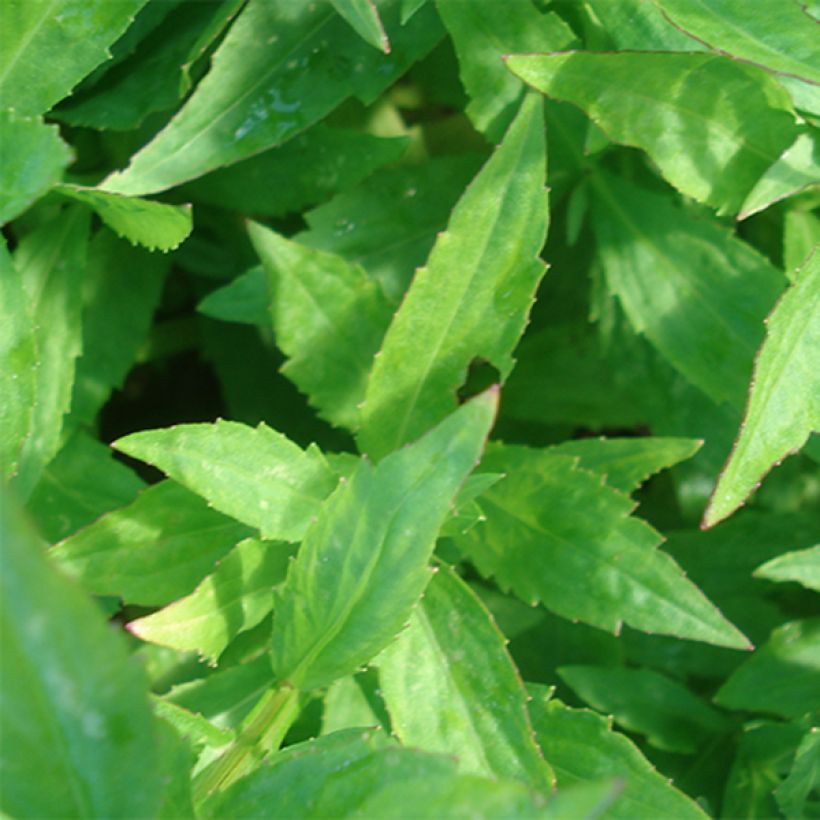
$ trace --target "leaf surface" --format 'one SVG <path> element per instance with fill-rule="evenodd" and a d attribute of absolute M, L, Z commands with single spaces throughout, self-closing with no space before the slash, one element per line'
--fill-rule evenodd
<path fill-rule="evenodd" d="M 755 576 L 769 579 L 775 581 L 791 581 L 799 583 L 807 588 L 820 592 L 820 545 L 806 549 L 788 552 L 766 562 L 755 570 Z"/>
<path fill-rule="evenodd" d="M 458 758 L 461 772 L 501 779 L 518 779 L 537 789 L 552 790 L 553 776 L 535 744 L 526 709 L 526 692 L 504 644 L 504 638 L 490 615 L 468 586 L 449 568 L 442 569 L 432 579 L 419 606 L 414 611 L 408 627 L 377 658 L 381 689 L 392 723 L 392 731 L 405 746 L 452 755 Z"/>
<path fill-rule="evenodd" d="M 390 455 L 374 468 L 365 460 L 324 505 L 315 524 L 309 530 L 283 587 L 276 592 L 272 652 L 273 666 L 279 680 L 289 680 L 296 688 L 311 689 L 328 684 L 365 664 L 400 632 L 429 579 L 428 563 L 438 531 L 461 484 L 477 462 L 497 408 L 497 390 L 491 390 L 467 403 L 411 446 Z"/>
<path fill-rule="evenodd" d="M 289 240 L 257 223 L 250 223 L 249 230 L 251 241 L 265 268 L 270 296 L 270 314 L 278 346 L 289 358 L 281 370 L 310 398 L 322 416 L 332 423 L 350 429 L 354 428 L 358 417 L 358 406 L 364 397 L 368 374 L 392 316 L 392 308 L 378 284 L 372 281 L 360 266 L 350 264 L 339 256 L 316 250 Z"/>
<path fill-rule="evenodd" d="M 11 817 L 150 817 L 159 805 L 160 779 L 155 755 L 156 732 L 147 697 L 147 685 L 141 669 L 130 658 L 120 637 L 109 628 L 96 605 L 50 566 L 43 557 L 42 547 L 9 496 L 2 498 L 0 602 L 2 704 L 0 711 L 3 739 L 0 772 L 0 807 Z"/>
<path fill-rule="evenodd" d="M 788 94 L 776 80 L 760 70 L 715 55 L 690 53 L 607 53 L 575 52 L 559 54 L 510 56 L 506 62 L 512 72 L 543 93 L 578 106 L 614 141 L 646 151 L 667 180 L 683 193 L 718 209 L 719 213 L 736 213 L 760 176 L 797 137 L 796 123 Z"/>
<path fill-rule="evenodd" d="M 508 474 L 481 496 L 481 506 L 488 520 L 457 539 L 457 545 L 485 576 L 491 576 L 527 603 L 539 602 L 566 618 L 579 620 L 616 633 L 623 622 L 647 632 L 669 634 L 735 648 L 748 648 L 748 642 L 685 576 L 670 556 L 656 548 L 662 539 L 647 523 L 629 515 L 634 505 L 628 497 L 605 485 L 600 475 L 578 468 L 574 458 L 518 446 L 491 445 L 482 462 L 482 470 Z"/>
<path fill-rule="evenodd" d="M 413 439 L 446 416 L 456 405 L 456 389 L 464 382 L 470 362 L 479 357 L 491 362 L 505 379 L 513 367 L 512 352 L 525 328 L 535 289 L 546 267 L 537 257 L 544 241 L 548 217 L 547 208 L 544 128 L 541 100 L 534 95 L 527 97 L 501 145 L 475 178 L 453 211 L 447 230 L 438 238 L 425 267 L 417 271 L 410 288 L 385 337 L 383 345 L 374 364 L 361 412 L 360 449 L 376 458 Z"/>
<path fill-rule="evenodd" d="M 712 526 L 734 512 L 756 488 L 770 468 L 804 445 L 812 431 L 820 429 L 820 374 L 817 367 L 817 353 L 820 348 L 820 251 L 815 251 L 767 319 L 767 335 L 758 355 L 745 416 L 736 442 L 720 476 L 704 515 L 704 526 Z"/>
<path fill-rule="evenodd" d="M 49 555 L 68 574 L 78 579 L 89 591 L 99 595 L 121 596 L 126 602 L 147 605 L 163 605 L 191 592 L 196 585 L 239 540 L 251 534 L 248 528 L 231 520 L 209 508 L 199 497 L 169 480 L 145 489 L 132 504 L 109 513 L 52 548 Z"/>
<path fill-rule="evenodd" d="M 812 792 L 816 793 L 817 785 L 820 781 L 820 727 L 815 726 L 808 731 L 802 740 L 796 752 L 792 766 L 788 776 L 775 791 L 775 796 L 780 809 L 786 817 L 800 817 L 809 815 Z"/>
<path fill-rule="evenodd" d="M 113 443 L 117 450 L 156 466 L 173 479 L 204 498 L 216 509 L 260 530 L 264 539 L 273 540 L 299 541 L 324 500 L 335 487 L 337 480 L 320 451 L 313 444 L 304 451 L 284 436 L 263 424 L 253 428 L 236 422 L 218 421 L 212 424 L 186 424 L 163 429 L 134 433 Z"/>
<path fill-rule="evenodd" d="M 386 54 L 390 52 L 390 44 L 377 10 L 374 0 L 331 0 L 332 4 L 336 10 L 354 29 L 368 43 Z"/>

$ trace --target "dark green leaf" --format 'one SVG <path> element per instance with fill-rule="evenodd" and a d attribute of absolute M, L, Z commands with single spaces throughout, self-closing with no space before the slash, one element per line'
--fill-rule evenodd
<path fill-rule="evenodd" d="M 816 798 L 818 786 L 820 786 L 820 728 L 813 727 L 807 733 L 797 749 L 790 773 L 775 791 L 775 797 L 784 815 L 788 818 L 796 818 L 808 816 L 810 811 L 809 799 L 814 794 L 813 805 L 816 809 L 817 802 Z"/>
<path fill-rule="evenodd" d="M 368 43 L 386 54 L 390 52 L 390 44 L 373 0 L 331 0 L 332 4 L 336 10 L 359 34 Z"/>

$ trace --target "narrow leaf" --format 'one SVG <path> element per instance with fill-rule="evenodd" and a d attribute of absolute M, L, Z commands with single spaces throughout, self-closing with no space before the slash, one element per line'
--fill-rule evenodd
<path fill-rule="evenodd" d="M 276 593 L 272 655 L 274 668 L 280 681 L 288 680 L 299 689 L 317 688 L 352 672 L 371 659 L 402 629 L 429 579 L 428 563 L 437 534 L 459 487 L 477 462 L 497 408 L 497 390 L 492 390 L 467 403 L 412 446 L 390 455 L 374 468 L 366 460 L 323 506 L 318 519 L 308 532 L 283 587 Z"/>
<path fill-rule="evenodd" d="M 258 224 L 250 223 L 249 229 L 250 238 L 265 268 L 270 296 L 270 313 L 278 347 L 290 358 L 281 369 L 310 399 L 322 416 L 332 423 L 350 429 L 354 428 L 358 417 L 358 406 L 364 396 L 368 375 L 392 315 L 392 308 L 380 288 L 360 266 L 350 264 L 338 256 L 309 248 L 289 240 Z"/>
<path fill-rule="evenodd" d="M 387 333 L 369 381 L 361 416 L 360 449 L 376 458 L 412 440 L 446 416 L 456 405 L 456 390 L 464 382 L 470 362 L 479 357 L 492 363 L 505 380 L 513 366 L 512 352 L 524 330 L 535 290 L 546 266 L 537 258 L 543 244 L 548 220 L 545 181 L 545 146 L 541 99 L 529 95 L 501 144 L 456 205 L 445 233 L 439 236 L 425 268 L 419 270 Z"/>
<path fill-rule="evenodd" d="M 216 509 L 260 530 L 264 539 L 273 540 L 299 541 L 325 498 L 332 492 L 337 480 L 321 452 L 313 444 L 304 451 L 284 436 L 263 424 L 253 428 L 235 422 L 221 421 L 211 424 L 191 424 L 135 433 L 114 442 L 113 446 L 120 451 L 154 465 L 172 478 L 203 497 Z"/>
<path fill-rule="evenodd" d="M 808 731 L 797 749 L 789 775 L 775 790 L 775 796 L 780 809 L 787 818 L 810 816 L 810 799 L 813 792 L 816 797 L 818 784 L 820 784 L 820 727 L 814 726 Z"/>
<path fill-rule="evenodd" d="M 147 682 L 119 636 L 109 628 L 96 605 L 50 566 L 43 557 L 41 544 L 29 529 L 9 495 L 2 498 L 0 597 L 0 676 L 3 695 L 0 713 L 3 741 L 0 751 L 0 808 L 9 817 L 151 817 L 159 806 L 160 776 L 156 760 L 156 730 L 147 699 Z"/>
<path fill-rule="evenodd" d="M 532 86 L 553 98 L 578 105 L 613 141 L 646 150 L 669 182 L 684 193 L 717 208 L 720 213 L 736 213 L 763 172 L 776 161 L 797 136 L 796 121 L 787 92 L 774 78 L 759 70 L 722 57 L 707 54 L 570 52 L 544 55 L 513 55 L 507 59 L 508 68 Z"/>
<path fill-rule="evenodd" d="M 816 365 L 817 352 L 820 348 L 820 252 L 815 251 L 766 321 L 767 335 L 758 355 L 746 412 L 738 437 L 713 493 L 703 518 L 703 525 L 709 527 L 732 514 L 759 485 L 766 473 L 786 456 L 800 449 L 814 430 L 820 429 L 820 370 Z"/>
<path fill-rule="evenodd" d="M 755 576 L 769 579 L 775 581 L 792 581 L 801 584 L 807 588 L 820 592 L 820 544 L 807 549 L 789 552 L 772 559 L 759 567 L 754 572 Z"/>
<path fill-rule="evenodd" d="M 331 0 L 333 6 L 336 10 L 354 29 L 365 41 L 387 55 L 390 51 L 390 44 L 373 0 Z"/>
<path fill-rule="evenodd" d="M 478 598 L 450 568 L 439 571 L 427 587 L 421 604 L 415 609 L 408 628 L 377 659 L 382 694 L 391 717 L 393 732 L 405 746 L 457 756 L 462 772 L 494 778 L 520 779 L 533 787 L 549 791 L 553 784 L 553 775 L 536 746 L 526 710 L 526 692 L 505 646 L 505 639 Z"/>

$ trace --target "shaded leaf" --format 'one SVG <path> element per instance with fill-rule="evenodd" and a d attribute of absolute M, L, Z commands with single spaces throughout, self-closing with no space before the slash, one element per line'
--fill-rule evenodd
<path fill-rule="evenodd" d="M 756 569 L 754 574 L 759 577 L 765 578 L 775 581 L 791 581 L 799 583 L 808 588 L 820 592 L 820 544 L 811 548 L 786 553 L 768 561 Z"/>
<path fill-rule="evenodd" d="M 365 664 L 400 632 L 429 579 L 428 563 L 436 537 L 459 487 L 477 462 L 497 408 L 497 390 L 491 390 L 466 404 L 410 447 L 395 452 L 373 468 L 366 460 L 323 506 L 317 521 L 309 530 L 283 587 L 276 592 L 272 660 L 279 681 L 289 680 L 296 688 L 311 689 L 328 684 Z"/>
<path fill-rule="evenodd" d="M 470 362 L 477 358 L 488 360 L 506 379 L 513 366 L 512 352 L 525 328 L 535 289 L 546 267 L 537 257 L 543 245 L 548 218 L 545 182 L 545 143 L 541 100 L 534 95 L 527 97 L 499 148 L 475 178 L 453 211 L 447 230 L 439 236 L 424 269 L 420 269 L 389 328 L 371 374 L 361 412 L 361 427 L 358 438 L 361 450 L 376 458 L 411 440 L 445 417 L 456 405 L 456 390 L 464 382 Z"/>
<path fill-rule="evenodd" d="M 262 265 L 256 265 L 238 276 L 228 284 L 209 293 L 197 306 L 198 313 L 227 322 L 264 326 L 269 323 L 270 309 L 270 298 L 266 273 Z"/>
<path fill-rule="evenodd" d="M 338 13 L 343 16 L 359 35 L 368 43 L 386 54 L 390 52 L 390 44 L 373 0 L 331 0 L 332 4 Z"/>
<path fill-rule="evenodd" d="M 372 697 L 375 693 L 365 690 L 364 678 L 368 675 L 376 672 L 374 668 L 366 672 L 337 679 L 327 690 L 322 701 L 322 734 L 326 735 L 336 731 L 357 727 L 376 727 L 389 728 L 390 721 L 382 719 L 374 707 Z M 385 707 L 381 704 L 381 712 Z"/>
<path fill-rule="evenodd" d="M 817 804 L 816 796 L 820 780 L 820 728 L 815 726 L 807 732 L 796 751 L 794 761 L 788 776 L 775 791 L 775 797 L 782 812 L 788 818 L 810 816 L 809 800 L 814 792 L 815 798 L 812 803 Z"/>
<path fill-rule="evenodd" d="M 816 365 L 816 353 L 820 348 L 820 252 L 815 252 L 797 275 L 796 281 L 784 294 L 766 321 L 767 335 L 758 355 L 746 412 L 738 437 L 711 497 L 703 519 L 703 526 L 712 526 L 735 511 L 754 490 L 771 467 L 804 445 L 812 431 L 820 428 L 820 374 Z"/>
<path fill-rule="evenodd" d="M 220 420 L 212 424 L 189 424 L 135 433 L 118 440 L 112 446 L 124 453 L 152 464 L 177 481 L 203 497 L 216 509 L 260 530 L 264 539 L 296 541 L 301 539 L 312 517 L 318 513 L 322 501 L 331 493 L 338 481 L 322 454 L 313 444 L 304 451 L 284 436 L 263 424 L 253 428 L 234 422 Z"/>

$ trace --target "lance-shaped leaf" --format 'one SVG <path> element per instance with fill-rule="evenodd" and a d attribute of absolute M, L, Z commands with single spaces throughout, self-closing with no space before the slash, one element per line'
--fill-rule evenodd
<path fill-rule="evenodd" d="M 628 53 L 601 53 L 581 52 L 543 55 L 510 55 L 507 66 L 518 76 L 550 97 L 578 105 L 613 141 L 646 150 L 667 180 L 682 192 L 719 209 L 720 213 L 736 213 L 760 176 L 797 137 L 797 127 L 788 92 L 773 78 L 761 70 L 712 54 Z"/>
<path fill-rule="evenodd" d="M 330 3 L 316 3 L 305 0 L 250 0 L 214 54 L 211 70 L 172 121 L 134 157 L 128 169 L 110 176 L 103 185 L 106 190 L 135 195 L 160 191 L 261 152 L 283 142 L 308 127 L 353 94 L 367 104 L 437 43 L 441 33 L 432 10 L 420 12 L 404 28 L 396 26 L 389 57 L 375 51 L 336 13 Z M 390 31 L 398 16 L 398 0 L 390 0 L 379 8 Z"/>
<path fill-rule="evenodd" d="M 531 687 L 535 696 L 530 705 L 530 712 L 538 741 L 545 755 L 555 768 L 559 789 L 581 782 L 615 778 L 623 781 L 624 787 L 617 800 L 602 815 L 607 818 L 663 817 L 688 818 L 704 820 L 707 816 L 692 799 L 676 789 L 660 774 L 627 737 L 611 730 L 610 722 L 602 716 L 589 710 L 572 709 L 557 700 L 547 701 L 543 687 Z"/>
<path fill-rule="evenodd" d="M 755 570 L 754 575 L 776 581 L 791 581 L 801 584 L 807 588 L 820 592 L 820 544 L 810 548 L 786 553 L 766 562 Z"/>
<path fill-rule="evenodd" d="M 456 391 L 465 380 L 469 364 L 478 357 L 487 360 L 506 378 L 515 364 L 511 354 L 525 328 L 535 289 L 546 267 L 537 257 L 543 244 L 548 220 L 545 181 L 545 145 L 542 102 L 535 94 L 527 97 L 502 143 L 456 205 L 446 231 L 438 237 L 425 268 L 419 270 L 386 335 L 373 368 L 361 414 L 360 449 L 376 458 L 414 439 L 447 415 L 456 405 Z"/>
<path fill-rule="evenodd" d="M 359 265 L 352 265 L 339 256 L 310 248 L 287 239 L 261 225 L 252 222 L 249 226 L 250 238 L 265 268 L 270 296 L 270 314 L 278 347 L 290 358 L 281 369 L 310 399 L 322 416 L 332 423 L 351 429 L 356 425 L 359 405 L 364 396 L 368 375 L 392 315 L 392 308 L 381 289 Z"/>
<path fill-rule="evenodd" d="M 477 462 L 497 409 L 497 390 L 493 389 L 466 404 L 414 444 L 387 457 L 375 468 L 365 460 L 323 506 L 318 519 L 308 532 L 283 587 L 276 593 L 272 653 L 273 665 L 279 679 L 289 681 L 298 688 L 309 689 L 325 685 L 360 668 L 393 639 L 407 621 L 429 579 L 428 563 L 437 534 L 461 484 Z"/>
<path fill-rule="evenodd" d="M 560 51 L 568 47 L 577 39 L 568 25 L 554 12 L 543 13 L 529 0 L 519 0 L 513 3 L 472 3 L 461 0 L 437 0 L 436 7 L 452 40 L 458 57 L 460 78 L 471 100 L 465 110 L 477 129 L 494 139 L 498 139 L 514 116 L 524 90 L 522 82 L 505 69 L 502 56 L 514 52 Z"/>
<path fill-rule="evenodd" d="M 749 6 L 741 0 L 655 0 L 669 20 L 686 33 L 710 48 L 781 74 L 799 78 L 820 86 L 820 47 L 817 35 L 817 23 L 799 2 L 782 2 L 778 0 L 756 0 L 753 14 L 748 14 Z"/>
<path fill-rule="evenodd" d="M 286 545 L 247 539 L 238 544 L 233 551 L 220 561 L 215 572 L 204 579 L 193 593 L 148 616 L 132 621 L 128 626 L 128 630 L 144 640 L 168 646 L 182 651 L 194 650 L 215 663 L 220 654 L 236 635 L 255 626 L 271 611 L 273 604 L 273 588 L 284 580 L 291 551 Z"/>
<path fill-rule="evenodd" d="M 120 195 L 77 185 L 62 184 L 57 188 L 57 192 L 68 198 L 84 203 L 93 209 L 106 225 L 119 236 L 129 240 L 133 244 L 143 245 L 150 250 L 169 251 L 179 246 L 190 234 L 193 225 L 190 205 L 173 205 Z"/>
<path fill-rule="evenodd" d="M 820 781 L 820 727 L 814 726 L 805 735 L 797 749 L 789 775 L 775 790 L 775 797 L 781 810 L 786 817 L 798 817 L 809 816 L 813 791 L 816 796 L 817 785 Z"/>
<path fill-rule="evenodd" d="M 595 176 L 596 194 L 593 204 L 594 230 L 598 241 L 601 262 L 610 291 L 617 294 L 633 327 L 647 337 L 680 373 L 718 403 L 725 401 L 739 407 L 746 393 L 754 356 L 763 335 L 763 321 L 786 281 L 765 257 L 715 223 L 692 217 L 666 197 L 637 188 L 622 180 L 602 174 Z"/>
<path fill-rule="evenodd" d="M 56 545 L 48 554 L 68 574 L 78 579 L 90 591 L 96 594 L 121 596 L 126 602 L 147 605 L 163 605 L 191 592 L 196 585 L 237 542 L 252 533 L 248 528 L 212 510 L 199 497 L 170 481 L 165 481 L 144 490 L 132 504 L 103 516 L 94 523 Z"/>
<path fill-rule="evenodd" d="M 504 644 L 506 640 L 479 599 L 450 568 L 443 569 L 431 581 L 406 630 L 377 659 L 382 694 L 391 719 L 393 733 L 407 746 L 456 756 L 463 772 L 501 779 L 513 778 L 549 792 L 555 779 L 535 743 L 526 708 L 526 692 Z"/>
<path fill-rule="evenodd" d="M 482 494 L 480 504 L 488 520 L 456 539 L 459 546 L 485 576 L 493 576 L 504 589 L 512 589 L 524 602 L 540 602 L 563 617 L 580 620 L 616 633 L 624 622 L 637 629 L 682 637 L 735 648 L 748 648 L 748 642 L 685 576 L 669 555 L 657 549 L 662 538 L 643 520 L 629 516 L 635 504 L 626 496 L 604 484 L 603 477 L 577 467 L 575 458 L 522 447 L 493 445 L 482 462 L 482 470 L 507 473 L 507 477 Z"/>
<path fill-rule="evenodd" d="M 41 476 L 43 470 L 60 448 L 64 416 L 70 406 L 76 363 L 82 344 L 82 292 L 86 269 L 87 241 L 90 219 L 84 209 L 74 205 L 46 222 L 23 238 L 14 255 L 14 264 L 22 277 L 29 311 L 34 323 L 39 361 L 36 371 L 36 387 L 29 434 L 22 447 L 15 483 L 20 493 L 27 496 Z"/>
<path fill-rule="evenodd" d="M 116 441 L 113 446 L 122 452 L 156 466 L 176 481 L 203 497 L 216 509 L 260 530 L 264 539 L 299 541 L 324 500 L 336 485 L 337 479 L 320 451 L 313 444 L 304 451 L 283 435 L 262 424 L 255 429 L 239 423 L 220 420 L 212 424 L 190 424 L 132 434 Z"/>
<path fill-rule="evenodd" d="M 79 81 L 110 56 L 108 48 L 125 30 L 147 0 L 45 0 L 39 3 L 28 0 L 7 0 L 3 5 L 3 25 L 0 34 L 0 93 L 5 107 L 12 108 L 22 115 L 35 115 L 43 113 L 68 94 Z"/>
<path fill-rule="evenodd" d="M 336 10 L 359 34 L 368 43 L 386 54 L 390 52 L 390 43 L 373 0 L 331 0 L 332 4 Z"/>
<path fill-rule="evenodd" d="M 820 369 L 817 365 L 817 354 L 820 349 L 820 251 L 815 251 L 767 320 L 767 336 L 758 356 L 745 416 L 736 442 L 718 481 L 704 516 L 704 526 L 712 526 L 734 512 L 757 487 L 767 472 L 789 454 L 797 451 L 804 445 L 811 432 L 820 428 Z"/>
<path fill-rule="evenodd" d="M 2 499 L 0 598 L 0 687 L 3 693 L 0 715 L 3 743 L 0 752 L 0 808 L 9 817 L 151 817 L 159 805 L 160 775 L 157 764 L 155 724 L 148 704 L 147 685 L 142 671 L 129 655 L 120 637 L 110 629 L 96 605 L 47 563 L 40 544 L 7 494 Z"/>
<path fill-rule="evenodd" d="M 47 125 L 38 117 L 20 117 L 16 112 L 4 110 L 0 112 L 0 144 L 2 148 L 2 161 L 0 165 L 0 224 L 4 224 L 16 217 L 59 181 L 65 168 L 72 159 L 71 149 L 62 140 L 56 127 L 52 125 Z"/>
<path fill-rule="evenodd" d="M 729 708 L 775 714 L 790 719 L 820 710 L 820 618 L 786 623 L 773 632 L 768 643 L 761 647 L 729 677 L 715 696 L 715 701 Z"/>

